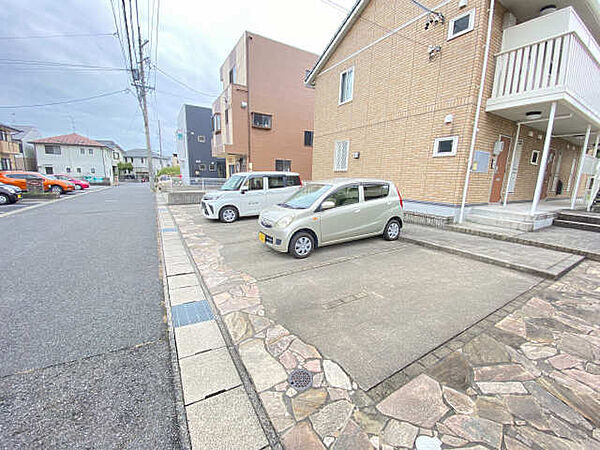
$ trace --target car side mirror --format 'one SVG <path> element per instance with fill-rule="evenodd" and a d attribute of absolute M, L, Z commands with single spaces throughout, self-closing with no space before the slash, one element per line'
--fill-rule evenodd
<path fill-rule="evenodd" d="M 335 202 L 331 200 L 326 200 L 328 201 L 324 201 L 321 205 L 321 210 L 326 210 L 331 209 L 335 207 Z"/>
<path fill-rule="evenodd" d="M 245 194 L 248 190 L 248 187 L 246 186 L 242 186 L 240 189 L 241 194 Z"/>

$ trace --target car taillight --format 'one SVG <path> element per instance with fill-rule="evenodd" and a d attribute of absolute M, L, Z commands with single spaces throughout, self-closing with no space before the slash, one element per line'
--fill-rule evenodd
<path fill-rule="evenodd" d="M 399 198 L 400 208 L 403 209 L 403 200 L 401 195 L 397 186 L 395 186 L 397 193 Z"/>
<path fill-rule="evenodd" d="M 299 176 L 300 186 L 303 186 L 303 182 L 301 178 Z"/>

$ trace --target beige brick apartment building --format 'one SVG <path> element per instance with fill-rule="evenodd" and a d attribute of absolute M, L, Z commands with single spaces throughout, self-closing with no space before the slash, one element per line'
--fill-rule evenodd
<path fill-rule="evenodd" d="M 595 0 L 579 0 L 575 2 L 539 0 L 422 0 L 431 10 L 426 11 L 410 0 L 358 0 L 305 81 L 316 88 L 313 179 L 341 176 L 382 177 L 396 182 L 404 195 L 409 210 L 459 217 L 466 182 L 466 213 L 474 206 L 500 202 L 533 201 L 532 211 L 539 207 L 535 199 L 570 198 L 578 183 L 578 173 L 584 173 L 578 191 L 580 196 L 588 186 L 588 175 L 596 169 L 591 157 L 582 157 L 582 145 L 592 153 L 600 127 L 600 48 L 597 43 L 600 32 L 600 7 Z M 488 42 L 487 67 L 483 84 L 483 69 Z M 549 2 L 564 8 L 544 8 Z M 476 116 L 481 91 L 480 114 Z M 473 139 L 475 121 L 479 130 Z M 468 165 L 471 169 L 466 181 Z"/>
<path fill-rule="evenodd" d="M 220 75 L 224 90 L 213 104 L 213 128 L 212 151 L 214 157 L 225 157 L 227 176 L 243 170 L 282 170 L 299 172 L 303 178 L 310 179 L 312 170 L 313 123 L 314 105 L 314 89 L 304 85 L 304 79 L 308 70 L 314 66 L 317 55 L 265 38 L 254 33 L 245 32 L 220 68 Z"/>

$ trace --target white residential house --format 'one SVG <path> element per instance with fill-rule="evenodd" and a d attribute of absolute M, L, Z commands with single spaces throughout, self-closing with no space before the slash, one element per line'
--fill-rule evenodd
<path fill-rule="evenodd" d="M 132 149 L 124 151 L 124 162 L 131 162 L 134 170 L 125 174 L 134 175 L 136 179 L 141 178 L 148 178 L 148 166 L 147 149 Z M 165 167 L 171 166 L 171 158 L 161 156 L 157 153 L 153 152 L 153 170 L 155 175 L 161 169 Z"/>
<path fill-rule="evenodd" d="M 124 162 L 124 150 L 115 142 L 111 140 L 103 140 L 97 139 L 99 140 L 95 140 L 112 150 L 112 163 L 113 175 L 116 179 L 119 175 L 118 170 L 118 165 L 120 162 Z"/>
<path fill-rule="evenodd" d="M 76 178 L 80 177 L 98 183 L 108 183 L 112 184 L 114 179 L 112 166 L 113 162 L 112 149 L 99 142 L 77 134 L 72 134 L 43 138 L 32 141 L 35 147 L 37 162 L 37 170 L 41 173 L 50 175 L 55 174 L 69 174 Z"/>

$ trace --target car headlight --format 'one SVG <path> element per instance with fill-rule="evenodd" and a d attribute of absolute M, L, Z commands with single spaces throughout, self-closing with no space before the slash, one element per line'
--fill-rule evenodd
<path fill-rule="evenodd" d="M 275 227 L 278 228 L 284 228 L 290 225 L 293 219 L 293 216 L 284 216 L 284 217 L 280 219 L 275 223 Z"/>
<path fill-rule="evenodd" d="M 202 197 L 206 200 L 218 200 L 221 196 L 222 195 L 216 194 L 207 194 Z"/>

